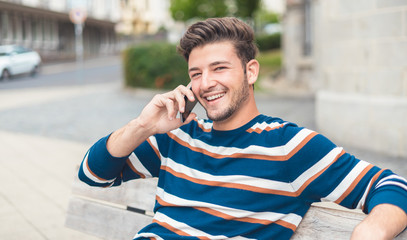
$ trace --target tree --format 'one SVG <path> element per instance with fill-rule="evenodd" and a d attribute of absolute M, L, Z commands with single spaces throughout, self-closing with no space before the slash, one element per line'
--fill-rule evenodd
<path fill-rule="evenodd" d="M 226 16 L 229 14 L 227 5 L 224 0 L 171 0 L 171 4 L 170 8 L 171 14 L 174 20 L 182 21 L 185 22 L 191 19 L 196 18 L 202 18 L 221 17 Z"/>
<path fill-rule="evenodd" d="M 255 13 L 260 6 L 261 0 L 171 0 L 171 4 L 170 8 L 171 14 L 174 20 L 186 22 L 187 21 L 194 18 L 202 18 L 204 19 L 214 17 L 234 16 L 239 17 L 245 19 L 253 19 Z"/>
<path fill-rule="evenodd" d="M 235 4 L 237 9 L 235 15 L 242 18 L 248 18 L 253 19 L 256 11 L 259 7 L 260 3 L 260 0 L 234 0 Z"/>

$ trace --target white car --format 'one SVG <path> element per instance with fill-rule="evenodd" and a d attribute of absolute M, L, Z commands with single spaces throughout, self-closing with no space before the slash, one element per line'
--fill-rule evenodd
<path fill-rule="evenodd" d="M 30 73 L 31 77 L 38 73 L 39 67 L 41 63 L 41 58 L 39 54 L 34 51 L 18 45 L 4 45 L 0 47 L 0 80 L 8 79 L 15 75 L 27 73 Z"/>

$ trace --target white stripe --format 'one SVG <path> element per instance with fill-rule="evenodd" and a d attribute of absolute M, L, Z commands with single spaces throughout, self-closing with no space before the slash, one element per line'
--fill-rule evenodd
<path fill-rule="evenodd" d="M 129 157 L 129 159 L 131 163 L 134 167 L 135 169 L 141 173 L 147 178 L 152 177 L 152 175 L 144 166 L 140 161 L 138 157 L 133 152 Z"/>
<path fill-rule="evenodd" d="M 213 236 L 198 229 L 192 227 L 184 223 L 175 220 L 169 217 L 162 213 L 158 212 L 157 212 L 154 217 L 155 220 L 166 223 L 178 230 L 182 231 L 192 236 L 202 236 L 207 237 L 211 239 L 227 239 L 227 237 L 222 235 Z"/>
<path fill-rule="evenodd" d="M 365 169 L 370 165 L 370 164 L 364 161 L 360 161 L 349 173 L 333 191 L 327 196 L 326 197 L 321 199 L 321 201 L 333 201 L 333 202 L 340 198 L 351 185 L 355 180 L 361 173 Z"/>
<path fill-rule="evenodd" d="M 397 179 L 403 181 L 407 183 L 407 180 L 404 178 L 394 174 L 391 175 L 386 177 L 382 179 L 376 184 L 376 188 L 378 188 L 383 182 L 388 180 L 391 179 Z"/>
<path fill-rule="evenodd" d="M 247 176 L 241 175 L 229 175 L 219 176 L 213 175 L 194 169 L 187 167 L 184 165 L 174 162 L 171 158 L 166 158 L 162 156 L 162 165 L 167 166 L 174 170 L 174 171 L 188 175 L 188 176 L 196 179 L 200 179 L 208 181 L 214 181 L 228 183 L 241 184 L 269 189 L 286 191 L 293 192 L 292 186 L 288 183 L 277 181 Z"/>
<path fill-rule="evenodd" d="M 84 159 L 84 160 L 82 169 L 86 177 L 93 181 L 94 182 L 102 184 L 110 183 L 114 181 L 117 178 L 115 178 L 111 180 L 101 180 L 92 174 L 89 170 L 87 166 L 88 166 L 88 160 L 89 150 Z"/>
<path fill-rule="evenodd" d="M 200 179 L 210 181 L 214 181 L 235 184 L 241 184 L 254 187 L 258 187 L 271 190 L 277 190 L 289 192 L 295 192 L 300 189 L 305 182 L 334 161 L 337 156 L 342 152 L 342 148 L 337 147 L 332 150 L 318 162 L 310 168 L 303 173 L 296 179 L 291 183 L 253 177 L 241 175 L 225 175 L 221 176 L 217 175 L 213 175 L 194 169 L 187 167 L 184 165 L 177 163 L 171 159 L 161 156 L 163 166 L 167 166 L 177 172 L 182 173 L 188 176 L 196 179 Z"/>
<path fill-rule="evenodd" d="M 156 139 L 155 136 L 150 136 L 149 139 L 151 143 L 155 148 L 159 150 L 158 144 Z"/>
<path fill-rule="evenodd" d="M 172 131 L 178 138 L 194 147 L 200 148 L 215 154 L 228 156 L 236 153 L 249 154 L 257 154 L 267 156 L 286 156 L 292 151 L 307 137 L 314 132 L 307 129 L 303 129 L 296 134 L 286 145 L 275 147 L 265 147 L 254 145 L 249 146 L 244 148 L 228 147 L 218 146 L 213 146 L 206 143 L 197 139 L 194 139 L 189 135 L 180 129 L 177 129 Z"/>
<path fill-rule="evenodd" d="M 182 206 L 191 207 L 202 207 L 211 209 L 236 218 L 245 218 L 245 217 L 274 222 L 278 220 L 283 220 L 296 226 L 298 226 L 302 219 L 302 217 L 298 215 L 293 213 L 285 214 L 270 212 L 254 212 L 238 209 L 231 208 L 219 205 L 198 201 L 189 200 L 177 197 L 177 196 L 167 193 L 161 188 L 157 188 L 157 194 L 162 200 L 171 204 Z"/>
<path fill-rule="evenodd" d="M 387 185 L 394 185 L 402 188 L 407 191 L 407 187 L 406 185 L 399 182 L 393 181 L 387 181 L 385 182 L 384 182 L 378 186 L 377 185 L 376 189 Z"/>
<path fill-rule="evenodd" d="M 290 184 L 294 187 L 294 191 L 296 191 L 301 188 L 304 183 L 328 166 L 337 158 L 342 151 L 343 149 L 339 147 L 337 147 L 333 149 L 319 161 L 300 175 L 295 181 Z"/>
<path fill-rule="evenodd" d="M 273 128 L 280 126 L 283 126 L 288 123 L 286 122 L 282 123 L 276 122 L 269 123 L 264 122 L 260 123 L 257 123 L 250 128 L 251 129 L 254 131 L 257 129 L 264 130 L 268 127 Z"/>
<path fill-rule="evenodd" d="M 203 119 L 198 119 L 197 117 L 197 121 L 200 126 L 201 124 L 203 128 L 207 130 L 208 130 L 212 129 L 213 123 L 211 122 L 207 122 Z"/>
<path fill-rule="evenodd" d="M 164 239 L 153 233 L 140 233 L 136 234 L 133 238 L 134 239 L 138 237 L 153 238 L 157 239 L 158 240 L 164 240 Z"/>
<path fill-rule="evenodd" d="M 133 239 L 138 237 L 153 238 L 157 239 L 158 240 L 164 240 L 164 239 L 153 233 L 140 233 L 136 234 L 133 238 Z M 254 240 L 256 239 L 251 239 L 239 236 L 235 237 L 227 238 L 227 239 L 234 240 Z M 226 238 L 227 237 L 223 238 L 224 239 L 226 239 Z"/>
<path fill-rule="evenodd" d="M 362 208 L 365 204 L 366 198 L 368 194 L 370 188 L 372 184 L 372 179 L 369 183 L 368 187 L 366 188 L 362 197 L 359 201 L 356 207 L 358 209 L 362 209 Z"/>
<path fill-rule="evenodd" d="M 361 209 L 362 207 L 365 203 L 366 198 L 369 190 L 372 184 L 372 180 L 371 180 L 363 195 L 361 199 L 358 203 L 357 208 Z M 404 178 L 397 175 L 391 175 L 382 179 L 376 184 L 376 188 L 383 186 L 384 185 L 382 184 L 380 184 L 389 179 L 397 179 L 401 180 L 406 181 Z M 395 185 L 397 185 L 407 190 L 407 187 L 404 185 L 398 182 L 397 181 Z M 383 184 L 385 185 L 387 185 L 387 184 Z"/>

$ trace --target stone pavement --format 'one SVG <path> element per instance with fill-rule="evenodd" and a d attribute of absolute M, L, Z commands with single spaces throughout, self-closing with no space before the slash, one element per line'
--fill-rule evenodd
<path fill-rule="evenodd" d="M 64 227 L 65 215 L 71 192 L 71 185 L 83 156 L 92 143 L 101 137 L 118 128 L 137 115 L 156 92 L 144 90 L 124 90 L 121 86 L 121 80 L 113 82 L 79 86 L 60 86 L 26 89 L 18 89 L 0 90 L 0 176 L 1 180 L 0 195 L 0 239 L 28 239 L 32 240 L 53 239 L 98 239 Z M 313 97 L 305 96 L 295 97 L 273 96 L 261 92 L 257 98 L 261 112 L 295 122 L 315 130 L 314 109 Z M 361 158 L 383 167 L 395 169 L 403 176 L 407 176 L 407 160 L 388 157 L 383 155 L 357 149 L 346 148 Z M 60 65 L 61 72 L 73 64 Z M 198 115 L 202 115 L 204 110 L 197 108 Z M 99 64 L 107 64 L 104 60 Z M 55 65 L 52 71 L 57 71 Z"/>

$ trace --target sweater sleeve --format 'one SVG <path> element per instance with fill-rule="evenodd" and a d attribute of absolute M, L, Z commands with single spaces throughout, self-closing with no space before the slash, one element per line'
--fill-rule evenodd
<path fill-rule="evenodd" d="M 124 181 L 128 181 L 134 179 L 153 177 L 158 176 L 159 166 L 160 168 L 160 160 L 156 152 L 157 146 L 152 145 L 156 142 L 154 136 L 145 141 L 128 156 L 122 157 L 120 158 L 112 156 L 108 151 L 106 145 L 108 139 L 110 135 L 102 138 L 91 147 L 86 154 L 81 164 L 78 175 L 79 179 L 87 184 L 92 186 L 103 187 L 118 186 Z"/>
<path fill-rule="evenodd" d="M 326 161 L 324 167 L 316 174 L 314 179 L 304 192 L 305 197 L 309 202 L 326 201 L 330 201 L 352 209 L 361 209 L 367 214 L 377 205 L 385 203 L 396 205 L 402 209 L 407 213 L 407 180 L 387 169 L 382 169 L 358 158 L 346 152 L 341 148 L 336 146 L 330 141 L 322 135 L 318 134 L 304 147 L 312 153 L 309 158 L 311 168 L 321 164 L 322 161 Z M 330 154 L 333 157 L 329 158 Z"/>

